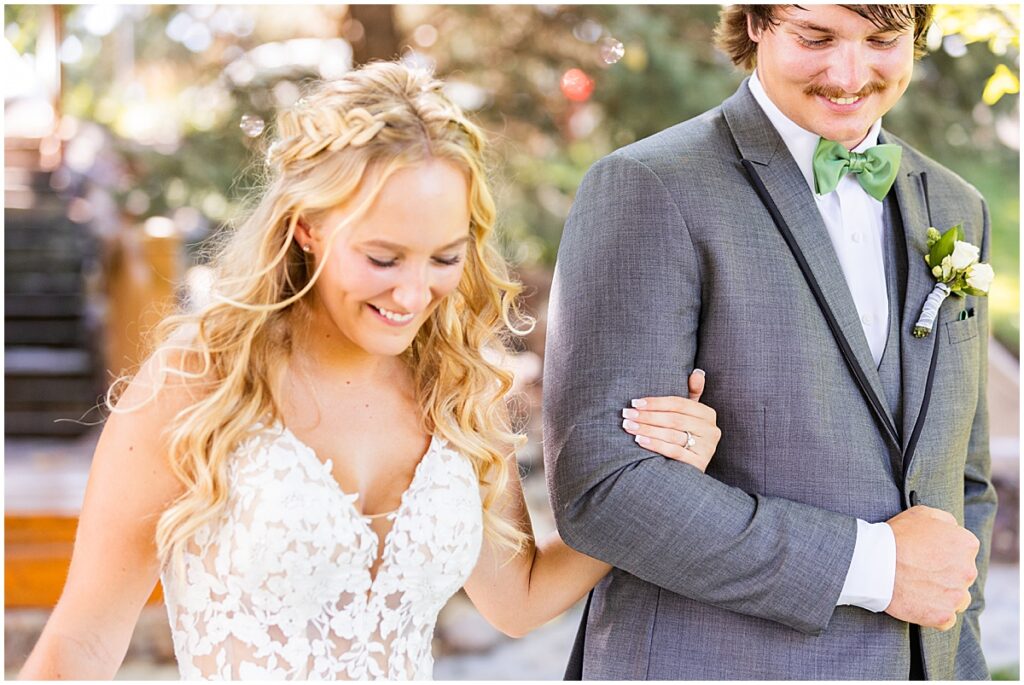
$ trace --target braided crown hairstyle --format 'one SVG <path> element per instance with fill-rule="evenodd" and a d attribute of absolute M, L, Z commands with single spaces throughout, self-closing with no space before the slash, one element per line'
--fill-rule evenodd
<path fill-rule="evenodd" d="M 274 140 L 266 152 L 267 182 L 253 209 L 223 236 L 211 263 L 216 277 L 212 302 L 196 311 L 183 311 L 167 318 L 154 330 L 158 342 L 151 360 L 160 370 L 153 398 L 169 378 L 184 379 L 203 389 L 195 401 L 178 413 L 168 429 L 169 463 L 185 491 L 164 513 L 157 526 L 157 548 L 163 562 L 175 557 L 192 533 L 219 513 L 227 501 L 226 459 L 257 423 L 280 418 L 274 391 L 287 362 L 298 317 L 309 317 L 309 294 L 326 259 L 316 268 L 294 238 L 299 218 L 314 220 L 350 199 L 372 178 L 374 189 L 328 237 L 328 243 L 369 208 L 383 184 L 395 171 L 439 158 L 450 161 L 466 172 L 470 187 L 470 241 L 464 273 L 458 287 L 439 304 L 402 357 L 414 377 L 423 430 L 440 435 L 472 462 L 483 492 L 485 532 L 496 541 L 518 552 L 525 540 L 517 526 L 494 513 L 496 500 L 506 491 L 508 454 L 523 439 L 510 424 L 506 397 L 513 383 L 511 374 L 490 360 L 506 348 L 509 336 L 527 331 L 533 322 L 516 308 L 521 285 L 510 278 L 505 262 L 491 242 L 496 210 L 484 175 L 484 135 L 443 93 L 443 84 L 426 71 L 391 62 L 376 62 L 353 71 L 338 80 L 316 83 L 296 105 L 278 113 Z M 112 386 L 107 403 L 115 412 L 132 410 L 112 405 L 127 376 Z"/>

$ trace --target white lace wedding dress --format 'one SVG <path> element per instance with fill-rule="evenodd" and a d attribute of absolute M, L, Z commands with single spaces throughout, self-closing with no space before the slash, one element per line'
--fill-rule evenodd
<path fill-rule="evenodd" d="M 229 461 L 229 501 L 222 515 L 195 532 L 183 558 L 184 575 L 170 563 L 161 576 L 181 678 L 185 679 L 430 679 L 433 665 L 431 642 L 436 618 L 443 605 L 466 581 L 478 558 L 482 537 L 482 511 L 477 479 L 468 460 L 434 437 L 396 511 L 388 516 L 391 523 L 375 578 L 370 571 L 377 557 L 379 538 L 353 504 L 359 495 L 343 493 L 327 464 L 285 427 L 262 427 L 235 450 Z"/>

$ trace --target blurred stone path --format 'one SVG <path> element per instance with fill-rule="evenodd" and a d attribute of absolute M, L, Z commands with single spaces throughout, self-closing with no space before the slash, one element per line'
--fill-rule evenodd
<path fill-rule="evenodd" d="M 580 603 L 561 616 L 523 638 L 515 640 L 503 637 L 498 646 L 485 653 L 443 656 L 436 659 L 434 676 L 436 680 L 561 680 L 576 633 L 584 605 Z"/>
<path fill-rule="evenodd" d="M 990 567 L 986 588 L 986 607 L 982 614 L 980 621 L 983 651 L 990 669 L 994 670 L 1020 664 L 1020 592 L 1019 565 L 1000 564 Z"/>

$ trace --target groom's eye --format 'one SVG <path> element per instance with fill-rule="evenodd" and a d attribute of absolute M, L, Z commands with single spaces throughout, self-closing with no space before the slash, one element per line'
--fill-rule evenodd
<path fill-rule="evenodd" d="M 826 45 L 830 42 L 829 38 L 816 39 L 808 38 L 799 34 L 796 34 L 797 39 L 800 44 L 806 47 L 816 48 L 817 47 L 822 47 Z"/>
<path fill-rule="evenodd" d="M 888 48 L 893 47 L 900 41 L 900 37 L 898 35 L 892 38 L 880 37 L 873 37 L 870 41 L 875 47 L 882 48 Z"/>

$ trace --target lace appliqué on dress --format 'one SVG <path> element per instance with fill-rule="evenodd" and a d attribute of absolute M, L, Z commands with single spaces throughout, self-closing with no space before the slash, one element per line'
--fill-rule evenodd
<path fill-rule="evenodd" d="M 432 675 L 431 641 L 438 612 L 468 578 L 478 558 L 482 539 L 482 508 L 477 479 L 469 461 L 435 436 L 418 466 L 398 509 L 387 517 L 391 520 L 376 578 L 370 578 L 380 539 L 353 505 L 358 495 L 343 492 L 326 464 L 285 427 L 259 428 L 258 433 L 235 449 L 228 464 L 230 499 L 221 517 L 197 530 L 183 552 L 184 578 L 170 564 L 161 576 L 180 673 L 183 679 L 429 679 Z"/>

